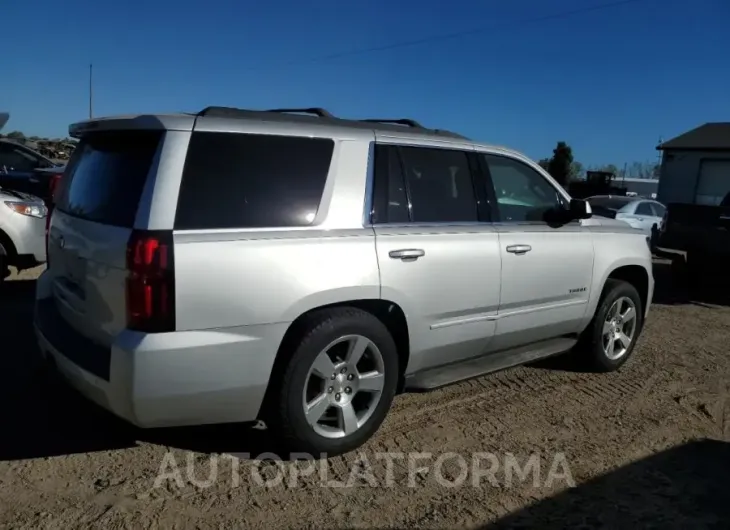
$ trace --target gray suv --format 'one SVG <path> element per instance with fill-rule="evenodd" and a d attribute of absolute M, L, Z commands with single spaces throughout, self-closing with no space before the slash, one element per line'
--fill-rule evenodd
<path fill-rule="evenodd" d="M 319 109 L 246 110 L 210 107 L 197 114 L 149 115 L 96 119 L 72 125 L 69 132 L 80 141 L 58 189 L 49 231 L 48 267 L 38 282 L 35 323 L 42 355 L 87 397 L 140 428 L 262 420 L 296 451 L 331 455 L 353 450 L 377 432 L 397 392 L 427 390 L 568 351 L 593 370 L 610 371 L 622 366 L 635 348 L 653 294 L 651 255 L 646 235 L 620 221 L 592 217 L 588 203 L 574 200 L 534 162 L 511 150 L 476 143 L 452 132 L 428 129 L 411 120 L 344 120 Z"/>

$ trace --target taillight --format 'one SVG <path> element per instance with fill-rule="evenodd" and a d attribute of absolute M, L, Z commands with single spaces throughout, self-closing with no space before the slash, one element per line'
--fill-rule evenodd
<path fill-rule="evenodd" d="M 60 180 L 63 174 L 53 174 L 49 182 L 49 196 L 50 200 L 49 202 L 53 202 L 55 197 L 54 196 Z"/>
<path fill-rule="evenodd" d="M 175 323 L 174 263 L 172 233 L 168 231 L 133 231 L 127 246 L 127 268 L 128 272 L 126 283 L 127 328 L 133 330 L 154 333 L 174 331 Z"/>

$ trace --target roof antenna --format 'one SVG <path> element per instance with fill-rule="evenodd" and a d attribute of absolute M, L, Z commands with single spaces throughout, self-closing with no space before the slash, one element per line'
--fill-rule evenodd
<path fill-rule="evenodd" d="M 92 74 L 92 68 L 93 66 L 90 62 L 89 67 L 89 119 L 93 118 L 93 95 Z"/>

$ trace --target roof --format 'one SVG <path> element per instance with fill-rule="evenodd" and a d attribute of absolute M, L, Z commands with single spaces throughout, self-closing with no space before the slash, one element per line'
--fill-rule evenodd
<path fill-rule="evenodd" d="M 670 149 L 685 150 L 730 150 L 730 122 L 708 122 L 657 146 L 657 150 L 666 150 Z"/>
<path fill-rule="evenodd" d="M 320 108 L 294 109 L 254 110 L 223 107 L 208 107 L 196 113 L 120 115 L 95 118 L 71 124 L 69 128 L 69 136 L 78 138 L 87 132 L 97 129 L 128 129 L 145 128 L 189 131 L 199 126 L 198 119 L 229 120 L 242 122 L 255 121 L 281 125 L 312 125 L 333 130 L 368 131 L 408 139 L 412 138 L 438 141 L 446 143 L 468 144 L 509 155 L 534 163 L 522 153 L 507 147 L 473 141 L 466 137 L 448 130 L 428 128 L 411 119 L 347 119 L 339 118 Z"/>
<path fill-rule="evenodd" d="M 372 131 L 383 133 L 404 133 L 420 137 L 451 141 L 470 141 L 465 137 L 452 131 L 428 128 L 411 119 L 345 119 L 334 116 L 322 108 L 254 110 L 225 107 L 208 107 L 196 113 L 132 115 L 95 118 L 69 125 L 69 136 L 76 137 L 87 131 L 100 128 L 106 128 L 104 124 L 126 128 L 158 128 L 188 130 L 193 127 L 198 118 L 239 121 L 256 121 L 287 125 L 311 125 L 351 130 Z M 121 121 L 129 122 L 122 126 Z"/>
<path fill-rule="evenodd" d="M 445 130 L 427 128 L 414 120 L 406 118 L 394 119 L 345 119 L 336 117 L 326 110 L 321 108 L 308 108 L 276 109 L 260 111 L 227 107 L 208 107 L 197 113 L 198 117 L 208 117 L 240 119 L 257 119 L 269 121 L 291 123 L 320 123 L 350 128 L 365 129 L 387 132 L 401 132 L 406 131 L 420 135 L 462 140 L 467 140 L 467 138 L 457 133 Z"/>

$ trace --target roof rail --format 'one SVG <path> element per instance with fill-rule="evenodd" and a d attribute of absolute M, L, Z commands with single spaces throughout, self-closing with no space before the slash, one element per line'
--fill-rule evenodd
<path fill-rule="evenodd" d="M 414 128 L 425 129 L 425 127 L 419 123 L 414 120 L 410 119 L 364 119 L 359 121 L 371 123 L 395 124 L 399 125 L 403 125 Z"/>
<path fill-rule="evenodd" d="M 369 123 L 375 123 L 401 125 L 443 136 L 458 139 L 468 140 L 468 138 L 460 134 L 448 130 L 438 129 L 428 129 L 418 122 L 412 119 L 405 119 L 363 119 L 358 121 Z"/>
<path fill-rule="evenodd" d="M 412 119 L 366 119 L 356 120 L 339 118 L 322 108 L 315 107 L 305 108 L 283 108 L 264 110 L 241 109 L 232 107 L 210 106 L 193 115 L 202 117 L 270 119 L 276 114 L 285 120 L 301 121 L 311 123 L 318 118 L 325 120 L 332 120 L 333 124 L 344 126 L 351 126 L 363 128 L 377 127 L 377 124 L 382 124 L 383 128 L 393 131 L 405 126 L 418 132 L 465 140 L 469 139 L 459 134 L 448 130 L 435 129 L 429 129 Z M 287 114 L 293 115 L 287 118 L 283 116 Z"/>
<path fill-rule="evenodd" d="M 334 115 L 322 108 L 282 108 L 278 109 L 270 109 L 263 112 L 285 113 L 306 114 L 310 114 L 315 115 L 319 117 L 326 118 L 334 118 Z"/>
<path fill-rule="evenodd" d="M 326 110 L 321 108 L 287 108 L 263 110 L 259 110 L 241 109 L 233 107 L 212 106 L 208 106 L 195 115 L 199 117 L 206 116 L 230 117 L 247 113 L 264 113 L 268 112 L 273 113 L 277 113 L 308 114 L 323 118 L 327 118 L 331 119 L 336 118 Z"/>

